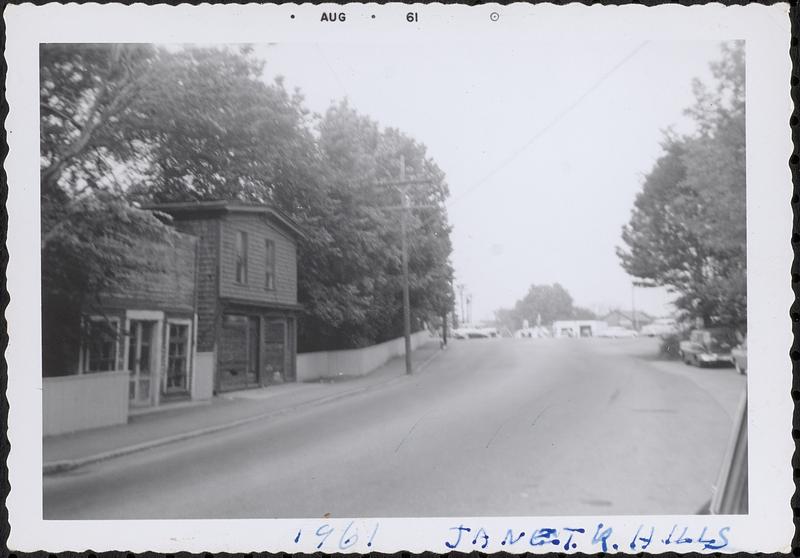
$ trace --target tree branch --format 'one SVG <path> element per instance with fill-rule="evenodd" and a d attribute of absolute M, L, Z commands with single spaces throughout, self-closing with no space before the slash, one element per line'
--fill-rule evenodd
<path fill-rule="evenodd" d="M 79 132 L 83 129 L 83 125 L 78 122 L 72 117 L 67 114 L 56 108 L 40 102 L 40 108 L 71 123 Z"/>

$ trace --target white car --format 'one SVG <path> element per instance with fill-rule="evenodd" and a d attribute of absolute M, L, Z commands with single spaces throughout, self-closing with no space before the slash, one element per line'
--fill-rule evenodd
<path fill-rule="evenodd" d="M 653 323 L 643 326 L 641 330 L 641 335 L 650 337 L 663 336 L 674 334 L 678 332 L 677 323 L 674 319 L 668 318 L 654 320 Z"/>
<path fill-rule="evenodd" d="M 611 338 L 634 338 L 638 336 L 637 332 L 633 330 L 622 327 L 616 326 L 610 326 L 596 333 L 596 337 Z"/>
<path fill-rule="evenodd" d="M 457 328 L 453 333 L 453 337 L 457 339 L 465 339 L 484 338 L 497 337 L 499 334 L 496 328 L 489 328 L 470 326 L 464 326 L 466 327 Z"/>
<path fill-rule="evenodd" d="M 468 335 L 468 331 L 470 331 L 466 328 L 457 328 L 452 331 L 452 334 L 453 338 L 458 339 L 466 339 Z"/>

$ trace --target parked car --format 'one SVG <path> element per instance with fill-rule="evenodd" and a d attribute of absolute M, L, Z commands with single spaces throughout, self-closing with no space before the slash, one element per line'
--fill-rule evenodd
<path fill-rule="evenodd" d="M 641 335 L 651 337 L 659 336 L 660 337 L 673 334 L 678 331 L 676 320 L 671 318 L 661 318 L 655 320 L 653 323 L 643 326 L 641 330 Z"/>
<path fill-rule="evenodd" d="M 681 342 L 679 346 L 679 355 L 683 362 L 689 365 L 693 364 L 701 367 L 706 365 L 715 364 L 731 364 L 731 350 L 737 344 L 734 332 L 729 328 L 719 327 L 721 328 L 697 329 L 692 331 L 689 339 Z"/>
<path fill-rule="evenodd" d="M 513 337 L 520 338 L 542 338 L 550 336 L 549 332 L 546 328 L 539 326 L 524 328 L 516 331 Z"/>
<path fill-rule="evenodd" d="M 494 331 L 488 328 L 476 328 L 474 329 L 470 329 L 467 334 L 467 337 L 472 339 L 477 338 L 484 338 L 497 337 Z"/>
<path fill-rule="evenodd" d="M 480 327 L 467 325 L 459 328 L 453 331 L 453 337 L 456 339 L 466 339 L 483 338 L 498 337 L 499 333 L 496 328 Z"/>
<path fill-rule="evenodd" d="M 460 327 L 462 328 L 457 328 L 453 330 L 452 335 L 454 339 L 467 339 L 468 337 L 468 331 L 470 331 L 466 328 Z"/>
<path fill-rule="evenodd" d="M 638 333 L 634 330 L 633 330 L 618 326 L 611 326 L 599 331 L 596 335 L 597 337 L 610 338 L 634 338 L 638 336 Z"/>
<path fill-rule="evenodd" d="M 736 370 L 741 374 L 747 374 L 747 338 L 745 336 L 740 344 L 734 347 L 731 352 L 731 359 Z"/>

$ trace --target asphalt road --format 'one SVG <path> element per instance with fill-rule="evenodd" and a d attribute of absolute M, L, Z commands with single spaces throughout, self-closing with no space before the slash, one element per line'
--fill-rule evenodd
<path fill-rule="evenodd" d="M 287 414 L 278 418 L 124 457 L 44 479 L 44 514 L 46 519 L 183 518 L 266 518 L 307 517 L 506 516 L 604 514 L 694 514 L 710 496 L 732 426 L 731 418 L 746 381 L 732 369 L 700 369 L 652 360 L 655 340 L 553 339 L 488 339 L 456 341 L 421 373 L 383 388 Z"/>

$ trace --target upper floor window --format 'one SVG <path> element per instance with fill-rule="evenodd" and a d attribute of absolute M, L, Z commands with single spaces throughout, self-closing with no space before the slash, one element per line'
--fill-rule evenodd
<path fill-rule="evenodd" d="M 265 261 L 266 276 L 265 285 L 266 289 L 272 290 L 275 289 L 275 244 L 273 240 L 267 239 L 265 241 L 266 252 Z"/>
<path fill-rule="evenodd" d="M 247 233 L 239 230 L 236 237 L 236 252 L 235 271 L 236 283 L 247 284 Z"/>

